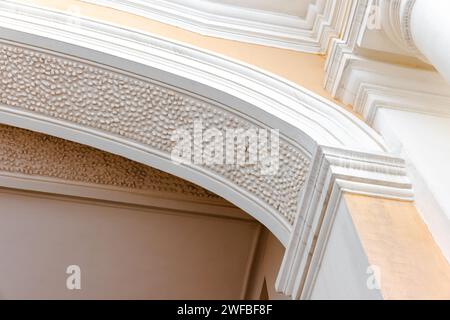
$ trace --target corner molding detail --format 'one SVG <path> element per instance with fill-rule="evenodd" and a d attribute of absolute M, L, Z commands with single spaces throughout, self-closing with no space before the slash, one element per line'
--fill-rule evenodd
<path fill-rule="evenodd" d="M 374 60 L 364 54 L 364 48 L 359 48 L 359 43 L 366 29 L 365 17 L 371 4 L 371 0 L 359 0 L 354 2 L 349 17 L 348 26 L 341 40 L 334 39 L 326 62 L 324 86 L 331 95 L 346 104 L 352 105 L 354 110 L 363 116 L 367 124 L 372 125 L 378 108 L 389 108 L 443 116 L 450 116 L 450 93 L 448 84 L 438 73 L 431 69 L 423 69 Z M 384 15 L 389 19 L 384 19 L 384 28 L 398 28 L 382 34 L 394 34 L 396 44 L 407 38 L 407 21 L 415 1 L 411 0 L 381 0 Z M 418 54 L 411 51 L 410 44 L 404 43 L 404 53 L 407 57 L 411 55 L 423 59 Z"/>
<path fill-rule="evenodd" d="M 325 147 L 318 149 L 312 161 L 312 166 L 305 189 L 302 194 L 300 210 L 286 251 L 276 285 L 278 291 L 290 296 L 294 299 L 309 299 L 327 241 L 342 194 L 346 192 L 351 193 L 386 198 L 399 199 L 409 201 L 413 200 L 412 186 L 407 177 L 404 161 L 398 158 L 382 154 L 369 157 L 363 153 Z"/>
<path fill-rule="evenodd" d="M 395 67 L 385 64 L 376 62 L 366 61 L 363 69 L 357 61 L 354 61 L 348 71 L 343 82 L 343 88 L 339 96 L 346 103 L 353 105 L 354 110 L 362 115 L 368 124 L 372 125 L 376 117 L 377 111 L 381 108 L 393 109 L 445 117 L 450 117 L 450 93 L 448 85 L 439 75 L 434 72 L 425 70 L 411 70 L 407 68 Z M 396 76 L 389 76 L 393 69 L 400 69 Z"/>
<path fill-rule="evenodd" d="M 340 81 L 345 70 L 349 60 L 358 58 L 353 53 L 360 35 L 364 26 L 364 22 L 370 0 L 354 0 L 351 4 L 348 15 L 347 25 L 341 37 L 339 38 L 332 39 L 329 52 L 326 60 L 325 67 L 324 86 L 326 90 L 330 92 L 333 97 L 336 97 L 340 86 Z"/>

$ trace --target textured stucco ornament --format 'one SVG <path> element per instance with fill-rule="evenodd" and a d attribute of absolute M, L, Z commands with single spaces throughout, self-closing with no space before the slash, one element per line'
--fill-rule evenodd
<path fill-rule="evenodd" d="M 259 124 L 238 114 L 230 108 L 188 93 L 122 71 L 83 61 L 5 43 L 0 46 L 0 104 L 105 132 L 143 144 L 159 152 L 170 154 L 175 145 L 171 138 L 175 129 L 182 128 L 192 131 L 195 120 L 201 120 L 205 130 L 216 128 L 223 131 L 228 128 L 245 129 L 266 129 Z M 277 212 L 290 224 L 294 222 L 298 208 L 298 201 L 301 189 L 304 184 L 309 163 L 309 156 L 281 136 L 279 154 L 279 171 L 274 175 L 261 175 L 259 165 L 240 166 L 228 165 L 201 165 L 206 170 L 211 171 L 257 197 Z M 263 158 L 257 163 L 265 163 Z"/>
<path fill-rule="evenodd" d="M 113 186 L 122 188 L 144 190 L 192 196 L 196 198 L 218 198 L 218 196 L 196 185 L 177 177 L 145 165 L 132 161 L 128 159 L 87 146 L 39 133 L 0 124 L 0 171 L 36 176 L 55 178 L 64 180 Z"/>

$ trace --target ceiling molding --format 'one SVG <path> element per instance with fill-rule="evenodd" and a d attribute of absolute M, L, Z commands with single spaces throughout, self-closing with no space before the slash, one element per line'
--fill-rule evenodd
<path fill-rule="evenodd" d="M 294 15 L 290 15 L 241 7 L 218 3 L 212 3 L 206 0 L 186 1 L 181 2 L 161 0 L 152 1 L 134 0 L 84 0 L 82 1 L 112 8 L 158 21 L 204 35 L 220 38 L 311 53 L 325 53 L 330 39 L 340 34 L 348 0 L 318 0 L 309 6 L 307 15 L 304 19 Z"/>
<path fill-rule="evenodd" d="M 415 65 L 401 65 L 391 61 L 375 60 L 364 51 L 364 38 L 367 34 L 367 17 L 372 1 L 368 0 L 357 0 L 353 4 L 347 28 L 341 40 L 333 39 L 330 51 L 326 63 L 324 87 L 335 97 L 344 103 L 352 106 L 355 111 L 362 115 L 369 126 L 373 123 L 378 108 L 389 108 L 448 117 L 450 113 L 450 88 L 447 82 L 432 68 L 419 68 Z M 407 17 L 400 18 L 409 12 L 415 1 L 382 0 L 384 15 L 390 17 L 388 29 L 381 32 L 385 34 L 392 33 L 391 37 L 392 45 L 398 44 L 401 40 L 394 37 L 404 37 L 399 24 L 406 23 Z M 404 57 L 409 57 L 412 51 L 404 44 Z M 398 26 L 397 31 L 391 31 L 392 25 Z M 388 50 L 388 48 L 380 48 L 378 52 L 380 56 L 384 49 Z"/>
<path fill-rule="evenodd" d="M 411 21 L 412 11 L 415 4 L 416 0 L 381 0 L 381 8 L 383 11 L 382 19 L 383 29 L 385 30 L 385 34 L 397 45 L 407 52 L 408 52 L 424 61 L 427 61 L 415 44 L 412 34 L 411 27 Z"/>
<path fill-rule="evenodd" d="M 450 115 L 450 85 L 438 71 L 420 54 L 413 41 L 410 28 L 412 9 L 416 0 L 359 0 L 354 3 L 347 27 L 341 40 L 333 39 L 326 65 L 325 87 L 333 96 L 347 105 L 351 105 L 356 112 L 362 116 L 367 124 L 375 126 L 386 138 L 389 142 L 393 151 L 405 157 L 408 164 L 408 174 L 414 182 L 418 204 L 429 202 L 430 186 L 421 175 L 426 175 L 426 169 L 418 170 L 419 162 L 433 156 L 421 154 L 417 148 L 413 153 L 408 134 L 425 131 L 422 144 L 427 140 L 425 127 L 413 126 L 419 122 L 407 122 L 412 118 L 419 118 L 426 124 L 429 118 L 438 123 L 443 123 Z M 444 238 L 440 236 L 442 228 L 447 228 L 441 223 L 445 220 L 441 216 L 439 210 L 433 210 L 433 206 L 440 206 L 434 203 L 424 210 L 424 219 L 441 247 L 446 245 Z M 368 24 L 368 15 L 379 14 L 378 24 Z M 406 126 L 401 128 L 398 137 L 396 125 L 409 123 L 411 133 L 404 133 Z M 389 109 L 403 112 L 389 112 Z M 430 115 L 433 117 L 419 116 L 419 115 Z M 436 145 L 435 150 L 442 149 Z M 385 113 L 379 111 L 386 108 Z M 428 141 L 433 144 L 435 139 Z"/>

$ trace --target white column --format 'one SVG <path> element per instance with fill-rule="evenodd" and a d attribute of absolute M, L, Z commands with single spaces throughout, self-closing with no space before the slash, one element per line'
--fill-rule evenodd
<path fill-rule="evenodd" d="M 450 0 L 382 0 L 381 3 L 383 28 L 387 36 L 396 44 L 404 50 L 433 65 L 450 84 Z"/>
<path fill-rule="evenodd" d="M 409 23 L 413 42 L 416 47 L 431 64 L 450 82 L 450 0 L 416 0 L 412 8 L 410 17 L 403 17 L 406 19 L 410 19 Z"/>

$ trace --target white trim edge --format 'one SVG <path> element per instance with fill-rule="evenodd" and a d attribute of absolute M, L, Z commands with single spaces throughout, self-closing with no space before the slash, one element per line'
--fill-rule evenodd
<path fill-rule="evenodd" d="M 304 19 L 296 16 L 217 3 L 210 3 L 204 0 L 182 3 L 164 0 L 147 1 L 139 0 L 82 0 L 86 2 L 112 8 L 158 21 L 204 35 L 298 51 L 313 53 L 325 53 L 330 39 L 339 35 L 342 22 L 342 16 L 345 12 L 346 1 L 340 0 L 320 0 L 309 6 L 308 13 Z"/>

